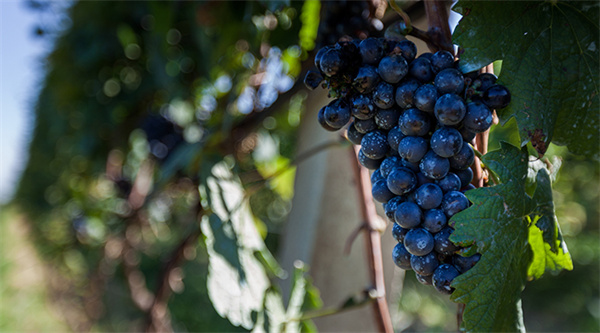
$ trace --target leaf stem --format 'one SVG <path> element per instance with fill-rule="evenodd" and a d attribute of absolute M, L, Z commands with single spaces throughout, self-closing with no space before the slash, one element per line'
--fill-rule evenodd
<path fill-rule="evenodd" d="M 405 23 L 406 25 L 406 34 L 410 34 L 413 29 L 412 23 L 410 18 L 408 14 L 404 11 L 396 4 L 395 0 L 389 0 L 390 7 L 396 11 Z"/>

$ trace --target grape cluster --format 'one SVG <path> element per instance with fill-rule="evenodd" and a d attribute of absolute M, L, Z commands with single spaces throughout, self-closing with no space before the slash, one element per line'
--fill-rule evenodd
<path fill-rule="evenodd" d="M 360 147 L 357 160 L 365 167 L 371 170 L 372 193 L 375 200 L 382 203 L 387 217 L 393 223 L 393 235 L 398 242 L 393 251 L 393 261 L 402 269 L 415 271 L 417 279 L 423 284 L 432 285 L 440 292 L 450 294 L 454 290 L 449 286 L 454 278 L 470 269 L 478 262 L 480 255 L 462 256 L 461 248 L 448 239 L 454 230 L 450 218 L 471 205 L 464 192 L 472 188 L 473 173 L 470 167 L 474 163 L 475 154 L 470 144 L 477 134 L 489 129 L 493 121 L 493 109 L 505 108 L 510 101 L 510 92 L 503 86 L 496 84 L 496 76 L 488 73 L 461 73 L 452 54 L 447 51 L 417 55 L 416 45 L 410 41 L 369 38 L 362 40 L 345 40 L 318 50 L 315 59 L 316 71 L 308 72 L 304 84 L 313 89 L 322 84 L 335 99 L 318 112 L 318 121 L 325 130 L 334 131 L 347 127 L 347 139 Z"/>

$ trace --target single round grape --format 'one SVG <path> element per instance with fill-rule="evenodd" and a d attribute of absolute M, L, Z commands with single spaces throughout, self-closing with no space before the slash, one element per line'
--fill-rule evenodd
<path fill-rule="evenodd" d="M 374 104 L 378 107 L 382 109 L 388 109 L 392 107 L 395 103 L 394 94 L 394 87 L 386 82 L 380 82 L 377 86 L 373 92 L 372 99 Z"/>
<path fill-rule="evenodd" d="M 452 172 L 448 172 L 448 174 L 443 178 L 437 181 L 438 186 L 441 188 L 444 193 L 446 193 L 452 191 L 459 191 L 461 187 L 461 181 L 459 177 L 454 173 Z"/>
<path fill-rule="evenodd" d="M 306 75 L 304 79 L 304 84 L 311 90 L 313 90 L 317 88 L 323 80 L 323 78 L 320 74 L 319 72 L 313 70 L 309 70 Z"/>
<path fill-rule="evenodd" d="M 442 204 L 442 209 L 447 216 L 447 217 L 451 217 L 469 207 L 469 201 L 464 194 L 458 191 L 452 191 L 447 193 L 443 197 Z"/>
<path fill-rule="evenodd" d="M 412 255 L 410 261 L 412 269 L 418 274 L 422 276 L 431 276 L 439 265 L 439 262 L 435 253 L 431 252 L 422 256 Z M 419 230 L 418 228 L 413 230 Z"/>
<path fill-rule="evenodd" d="M 441 204 L 443 196 L 444 196 L 442 191 L 439 186 L 433 183 L 428 183 L 430 184 L 425 184 L 416 189 L 415 194 L 415 202 L 424 210 L 432 209 L 436 208 Z"/>
<path fill-rule="evenodd" d="M 420 228 L 416 228 L 408 231 L 404 239 L 404 245 L 408 252 L 416 256 L 424 256 L 430 253 L 434 248 L 434 237 L 429 232 L 424 229 Z"/>
<path fill-rule="evenodd" d="M 484 91 L 496 83 L 497 79 L 497 76 L 491 73 L 482 73 L 477 76 L 477 78 L 473 81 L 472 86 L 478 91 Z"/>
<path fill-rule="evenodd" d="M 399 121 L 399 125 L 402 133 L 408 136 L 422 136 L 426 135 L 429 131 L 431 126 L 431 120 L 426 113 L 415 108 L 411 108 L 404 111 L 404 113 L 400 116 Z"/>
<path fill-rule="evenodd" d="M 385 179 L 380 179 L 372 185 L 372 192 L 373 198 L 379 202 L 387 202 L 395 196 L 395 194 L 390 191 L 387 186 L 387 183 Z"/>
<path fill-rule="evenodd" d="M 331 126 L 326 122 L 324 113 L 327 106 L 325 106 L 321 108 L 318 113 L 318 119 L 317 117 L 318 122 L 321 126 L 323 128 L 328 131 L 337 131 L 338 129 Z"/>
<path fill-rule="evenodd" d="M 335 75 L 339 73 L 344 70 L 344 65 L 345 65 L 342 54 L 339 49 L 331 48 L 323 54 L 320 60 L 320 69 L 325 75 L 330 77 Z"/>
<path fill-rule="evenodd" d="M 372 65 L 376 65 L 381 59 L 383 57 L 384 49 L 383 43 L 377 38 L 370 37 L 361 41 L 359 45 L 359 51 L 362 58 L 362 62 L 366 64 Z"/>
<path fill-rule="evenodd" d="M 401 141 L 405 136 L 402 132 L 399 126 L 394 126 L 388 133 L 388 143 L 390 147 L 390 150 L 397 151 L 398 151 L 399 144 Z"/>
<path fill-rule="evenodd" d="M 373 170 L 377 169 L 380 165 L 382 161 L 382 159 L 372 159 L 365 156 L 362 150 L 363 149 L 360 149 L 358 155 L 358 160 L 360 164 L 364 167 L 368 169 Z"/>
<path fill-rule="evenodd" d="M 340 99 L 338 99 L 331 103 L 325 108 L 324 112 L 324 116 L 326 123 L 333 128 L 340 129 L 344 126 L 350 121 L 351 117 L 350 109 L 347 103 Z"/>
<path fill-rule="evenodd" d="M 466 128 L 471 131 L 476 133 L 480 133 L 484 132 L 490 128 L 493 122 L 493 115 L 491 110 L 484 104 L 478 101 L 468 103 L 467 107 L 467 111 L 464 117 L 463 123 Z"/>
<path fill-rule="evenodd" d="M 460 152 L 463 145 L 463 140 L 461 135 L 459 131 L 454 128 L 448 127 L 441 127 L 433 133 L 430 142 L 431 148 L 434 152 L 440 156 L 444 157 L 449 158 L 455 155 Z"/>
<path fill-rule="evenodd" d="M 393 107 L 389 109 L 379 109 L 375 115 L 374 119 L 379 129 L 388 130 L 392 129 L 393 127 L 397 125 L 401 112 L 397 108 Z"/>
<path fill-rule="evenodd" d="M 387 153 L 389 149 L 389 145 L 387 143 L 387 135 L 383 132 L 379 130 L 375 130 L 366 134 L 361 141 L 361 149 L 366 157 L 373 159 L 380 159 L 384 157 Z"/>
<path fill-rule="evenodd" d="M 438 73 L 435 78 L 434 83 L 438 90 L 440 94 L 444 94 L 451 93 L 459 95 L 462 93 L 465 87 L 464 80 L 462 73 L 456 69 L 452 68 L 446 68 Z"/>
<path fill-rule="evenodd" d="M 399 243 L 403 243 L 404 238 L 409 229 L 402 228 L 401 226 L 395 223 L 394 222 L 392 229 L 392 234 L 395 240 Z"/>
<path fill-rule="evenodd" d="M 434 75 L 431 65 L 431 62 L 425 58 L 421 57 L 416 59 L 410 63 L 409 68 L 409 73 L 411 76 L 424 83 L 432 80 Z"/>
<path fill-rule="evenodd" d="M 458 129 L 461 134 L 463 138 L 463 142 L 468 142 L 468 143 L 472 142 L 475 137 L 476 137 L 476 133 L 473 132 L 469 130 L 463 126 L 462 126 L 458 128 Z"/>
<path fill-rule="evenodd" d="M 474 162 L 475 158 L 475 154 L 473 148 L 468 143 L 464 143 L 459 151 L 453 156 L 449 158 L 451 168 L 458 170 L 463 170 L 469 168 Z"/>
<path fill-rule="evenodd" d="M 375 170 L 371 173 L 370 180 L 371 180 L 371 184 L 373 184 L 377 181 L 381 179 L 385 179 L 387 177 L 384 177 L 380 171 L 381 169 L 379 168 Z"/>
<path fill-rule="evenodd" d="M 417 187 L 419 187 L 425 184 L 432 183 L 436 182 L 421 172 L 419 170 L 417 173 L 416 171 L 417 183 Z"/>
<path fill-rule="evenodd" d="M 443 70 L 449 68 L 453 67 L 454 63 L 454 56 L 448 51 L 444 50 L 440 50 L 433 54 L 430 59 L 432 67 L 434 73 L 438 73 Z"/>
<path fill-rule="evenodd" d="M 464 194 L 464 193 L 468 191 L 477 188 L 472 184 L 468 184 L 468 185 L 464 187 L 459 191 Z"/>
<path fill-rule="evenodd" d="M 406 60 L 400 55 L 392 55 L 383 58 L 379 63 L 378 68 L 379 74 L 384 81 L 394 84 L 399 82 L 407 75 L 408 71 L 408 64 Z"/>
<path fill-rule="evenodd" d="M 395 100 L 398 106 L 399 106 L 403 109 L 409 108 L 414 106 L 414 95 L 415 91 L 419 88 L 421 84 L 417 80 L 413 78 L 409 78 L 401 82 L 398 86 L 396 90 L 395 96 Z"/>
<path fill-rule="evenodd" d="M 420 54 L 418 58 L 423 58 L 428 60 L 431 61 L 433 56 L 433 53 L 429 52 L 425 52 L 421 54 Z"/>
<path fill-rule="evenodd" d="M 401 195 L 409 192 L 416 187 L 417 181 L 415 174 L 410 170 L 406 168 L 401 167 L 393 169 L 388 175 L 387 178 L 387 185 L 391 192 L 395 193 L 397 195 Z"/>
<path fill-rule="evenodd" d="M 463 188 L 469 185 L 473 179 L 473 171 L 469 168 L 462 170 L 458 170 L 454 169 L 453 171 L 459 178 L 461 182 L 461 188 Z"/>
<path fill-rule="evenodd" d="M 364 134 L 368 133 L 377 129 L 377 125 L 373 117 L 365 120 L 359 119 L 355 119 L 354 124 L 354 126 L 358 132 Z"/>
<path fill-rule="evenodd" d="M 454 288 L 450 286 L 452 282 L 456 277 L 460 275 L 457 269 L 453 266 L 449 264 L 442 264 L 436 269 L 432 276 L 432 282 L 435 288 L 440 292 L 444 294 L 452 294 Z"/>
<path fill-rule="evenodd" d="M 458 249 L 460 248 L 450 241 L 449 238 L 453 232 L 453 228 L 446 226 L 440 231 L 434 235 L 434 248 L 436 252 L 446 255 L 451 255 L 455 253 Z"/>
<path fill-rule="evenodd" d="M 348 128 L 346 134 L 348 139 L 352 144 L 356 145 L 360 145 L 362 139 L 364 135 L 363 133 L 358 132 L 354 126 L 353 122 Z"/>
<path fill-rule="evenodd" d="M 466 272 L 474 266 L 480 260 L 481 256 L 482 255 L 478 253 L 471 256 L 466 257 L 456 254 L 452 256 L 452 263 L 455 267 L 461 274 Z"/>
<path fill-rule="evenodd" d="M 400 268 L 406 270 L 412 270 L 410 262 L 411 255 L 406 249 L 402 243 L 398 243 L 394 248 L 392 252 L 392 257 L 395 264 Z"/>
<path fill-rule="evenodd" d="M 416 136 L 406 136 L 400 142 L 398 148 L 399 155 L 403 158 L 410 162 L 416 163 L 420 161 L 427 152 L 428 150 L 428 143 L 426 139 L 422 137 Z"/>
<path fill-rule="evenodd" d="M 375 116 L 376 111 L 371 99 L 368 95 L 357 94 L 352 98 L 351 103 L 351 113 L 355 118 L 363 120 L 369 119 Z"/>
<path fill-rule="evenodd" d="M 437 100 L 434 109 L 434 113 L 437 119 L 441 125 L 451 126 L 458 125 L 462 121 L 466 114 L 467 108 L 464 102 L 461 97 L 455 94 L 444 94 Z"/>
<path fill-rule="evenodd" d="M 389 156 L 391 157 L 386 157 L 382 162 L 379 168 L 380 172 L 384 178 L 387 178 L 391 172 L 392 171 L 402 166 L 400 157 Z"/>
<path fill-rule="evenodd" d="M 408 229 L 412 229 L 416 227 L 420 224 L 423 217 L 421 209 L 413 202 L 404 201 L 398 205 L 394 215 L 394 218 L 397 224 L 404 228 Z"/>
<path fill-rule="evenodd" d="M 484 91 L 482 95 L 482 102 L 492 109 L 500 109 L 504 108 L 509 105 L 511 99 L 511 95 L 508 89 L 501 85 L 492 85 Z"/>
<path fill-rule="evenodd" d="M 421 275 L 419 274 L 415 274 L 416 278 L 421 284 L 426 285 L 432 285 L 432 275 L 426 276 Z"/>
<path fill-rule="evenodd" d="M 360 67 L 354 79 L 352 84 L 355 89 L 360 93 L 366 94 L 371 92 L 377 85 L 379 83 L 380 77 L 375 67 L 369 65 L 365 65 Z"/>
<path fill-rule="evenodd" d="M 438 91 L 434 85 L 430 84 L 425 84 L 420 87 L 415 91 L 413 100 L 414 100 L 415 107 L 422 111 L 432 113 L 434 109 L 436 103 L 439 96 Z"/>
<path fill-rule="evenodd" d="M 433 151 L 431 150 L 425 154 L 419 165 L 421 172 L 430 178 L 436 180 L 441 179 L 446 176 L 449 171 L 450 167 L 448 159 L 438 155 Z"/>
<path fill-rule="evenodd" d="M 386 216 L 390 222 L 394 222 L 394 226 L 395 225 L 395 221 L 394 217 L 395 211 L 400 203 L 404 202 L 404 198 L 401 196 L 395 196 L 386 203 L 384 205 L 384 211 L 386 215 Z"/>
<path fill-rule="evenodd" d="M 396 44 L 396 48 L 398 48 L 400 52 L 399 53 L 405 58 L 408 63 L 412 62 L 415 58 L 417 53 L 417 49 L 415 44 L 411 41 L 407 40 L 402 40 Z"/>
<path fill-rule="evenodd" d="M 332 48 L 331 46 L 325 46 L 318 50 L 318 51 L 315 56 L 314 62 L 315 66 L 318 70 L 322 70 L 319 68 L 321 68 L 320 63 L 322 58 L 324 54 Z"/>
<path fill-rule="evenodd" d="M 431 209 L 424 212 L 423 217 L 422 227 L 428 231 L 433 234 L 437 233 L 447 226 L 447 219 L 444 213 L 441 209 Z"/>
<path fill-rule="evenodd" d="M 420 171 L 419 167 L 419 163 L 414 163 L 404 159 L 401 160 L 401 165 L 406 168 L 416 173 Z"/>

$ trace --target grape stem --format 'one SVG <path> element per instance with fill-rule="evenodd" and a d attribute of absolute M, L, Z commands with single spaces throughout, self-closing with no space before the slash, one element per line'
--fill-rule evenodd
<path fill-rule="evenodd" d="M 406 25 L 406 33 L 410 34 L 412 30 L 417 28 L 413 28 L 411 20 L 408 14 L 401 9 L 396 3 L 395 0 L 389 0 L 390 7 L 395 10 L 404 21 Z"/>
<path fill-rule="evenodd" d="M 370 180 L 369 173 L 367 169 L 360 166 L 357 157 L 359 150 L 359 146 L 354 146 L 348 151 L 351 155 L 354 172 L 357 182 L 358 198 L 359 208 L 363 223 L 358 227 L 366 232 L 366 244 L 368 259 L 370 280 L 376 294 L 373 305 L 377 324 L 379 332 L 392 333 L 394 332 L 386 298 L 382 255 L 381 246 L 381 235 L 377 227 L 377 222 L 380 220 L 376 212 L 375 206 L 369 186 Z"/>
<path fill-rule="evenodd" d="M 452 43 L 451 32 L 449 24 L 449 9 L 451 2 L 447 0 L 430 0 L 426 1 L 423 1 L 428 22 L 429 28 L 427 32 L 430 41 L 425 40 L 432 52 L 440 50 L 445 50 L 454 54 L 454 48 Z"/>

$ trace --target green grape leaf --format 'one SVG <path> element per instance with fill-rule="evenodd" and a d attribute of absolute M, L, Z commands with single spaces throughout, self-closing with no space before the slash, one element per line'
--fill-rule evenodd
<path fill-rule="evenodd" d="M 213 214 L 202 220 L 201 227 L 206 243 L 209 260 L 209 270 L 207 282 L 209 296 L 215 309 L 222 317 L 226 318 L 234 325 L 250 329 L 254 327 L 253 313 L 262 312 L 265 294 L 270 286 L 269 280 L 261 261 L 255 256 L 255 252 L 269 252 L 254 225 L 250 209 L 239 180 L 232 175 L 225 163 L 214 164 L 209 174 L 204 174 L 201 191 L 208 202 Z"/>
<path fill-rule="evenodd" d="M 465 51 L 461 56 L 461 71 L 466 72 L 476 70 L 496 60 L 503 59 L 499 81 L 510 89 L 513 101 L 507 108 L 496 111 L 504 124 L 513 116 L 517 119 L 522 146 L 530 142 L 540 155 L 544 154 L 550 142 L 566 146 L 574 153 L 599 159 L 599 122 L 600 52 L 599 21 L 600 3 L 589 1 L 483 1 L 461 0 L 452 8 L 463 16 L 453 35 L 453 40 Z"/>
<path fill-rule="evenodd" d="M 552 203 L 550 181 L 547 173 L 542 168 L 538 173 L 538 183 L 534 196 L 529 196 L 525 191 L 528 179 L 528 154 L 525 148 L 521 149 L 502 142 L 500 150 L 490 152 L 482 158 L 483 163 L 498 176 L 501 183 L 495 186 L 476 189 L 466 192 L 467 196 L 473 204 L 470 208 L 453 216 L 451 220 L 454 224 L 455 230 L 451 237 L 452 241 L 464 247 L 475 245 L 482 257 L 473 268 L 455 279 L 452 285 L 455 289 L 451 297 L 453 301 L 466 304 L 463 316 L 466 331 L 524 331 L 520 300 L 520 294 L 527 279 L 527 274 L 535 252 L 530 248 L 539 249 L 540 244 L 537 238 L 530 240 L 530 216 L 534 214 L 539 221 L 549 219 L 555 221 Z M 549 244 L 542 240 L 542 248 Z"/>

